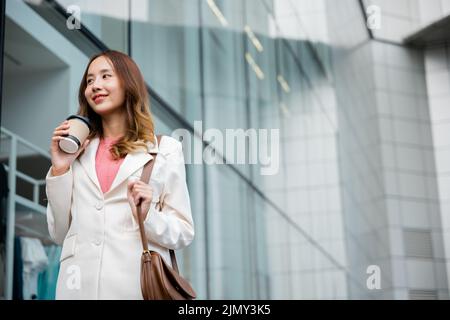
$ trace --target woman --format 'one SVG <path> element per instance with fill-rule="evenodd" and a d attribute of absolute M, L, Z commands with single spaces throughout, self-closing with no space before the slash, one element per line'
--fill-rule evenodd
<path fill-rule="evenodd" d="M 56 295 L 56 299 L 142 299 L 140 280 L 140 261 L 142 247 L 136 214 L 136 204 L 142 200 L 142 208 L 149 249 L 159 252 L 170 266 L 171 261 L 168 249 L 179 249 L 191 244 L 194 234 L 189 195 L 186 184 L 184 162 L 181 143 L 172 137 L 163 136 L 158 147 L 153 124 L 146 87 L 142 75 L 134 61 L 125 54 L 115 51 L 106 51 L 91 58 L 81 81 L 79 92 L 80 115 L 88 117 L 93 125 L 93 130 L 86 141 L 76 154 L 66 154 L 58 148 L 58 141 L 68 133 L 69 124 L 66 120 L 55 129 L 51 143 L 51 167 L 46 178 L 46 189 L 48 201 L 47 218 L 49 232 L 54 241 L 63 245 Z M 139 181 L 144 165 L 154 157 L 149 153 L 158 153 L 149 184 Z"/>

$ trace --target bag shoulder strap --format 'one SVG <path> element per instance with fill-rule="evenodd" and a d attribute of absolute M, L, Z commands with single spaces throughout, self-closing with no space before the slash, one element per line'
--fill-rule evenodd
<path fill-rule="evenodd" d="M 158 153 L 149 153 L 154 157 L 145 164 L 140 180 L 148 184 L 149 183 L 154 164 L 156 160 Z M 143 247 L 143 251 L 148 251 L 147 239 L 144 226 L 143 220 L 143 216 L 141 210 L 141 203 L 137 207 L 138 221 L 140 230 L 141 240 Z M 174 250 L 171 249 L 169 250 L 172 264 L 172 266 L 177 273 L 179 273 L 175 254 Z M 157 135 L 157 144 L 159 148 L 162 135 Z"/>
<path fill-rule="evenodd" d="M 149 183 L 151 174 L 153 169 L 154 164 L 156 160 L 158 153 L 150 153 L 153 157 L 153 159 L 147 162 L 144 167 L 141 178 L 141 181 L 148 183 Z M 159 148 L 161 138 L 162 136 L 161 135 L 157 135 L 157 144 Z"/>

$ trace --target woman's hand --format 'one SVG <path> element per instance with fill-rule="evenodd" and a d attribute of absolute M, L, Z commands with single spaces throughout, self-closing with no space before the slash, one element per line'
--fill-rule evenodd
<path fill-rule="evenodd" d="M 76 153 L 72 154 L 67 153 L 63 151 L 59 148 L 59 141 L 63 139 L 63 137 L 69 133 L 69 123 L 66 119 L 60 126 L 56 127 L 53 133 L 50 150 L 51 155 L 52 171 L 52 175 L 56 176 L 63 174 L 68 171 L 70 167 L 75 160 L 82 151 L 86 148 L 89 143 L 89 140 L 86 140 Z"/>
<path fill-rule="evenodd" d="M 143 221 L 145 220 L 151 204 L 153 196 L 153 191 L 150 185 L 143 182 L 144 181 L 137 180 L 133 181 L 128 181 L 127 196 L 134 218 L 138 221 L 137 212 L 137 205 L 141 202 L 141 210 L 143 217 Z"/>

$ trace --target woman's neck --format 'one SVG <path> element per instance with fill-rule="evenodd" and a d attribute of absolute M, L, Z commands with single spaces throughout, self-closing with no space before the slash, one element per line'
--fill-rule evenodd
<path fill-rule="evenodd" d="M 118 139 L 125 135 L 126 131 L 126 118 L 124 115 L 120 114 L 114 114 L 102 119 L 103 133 L 103 137 L 109 139 Z"/>

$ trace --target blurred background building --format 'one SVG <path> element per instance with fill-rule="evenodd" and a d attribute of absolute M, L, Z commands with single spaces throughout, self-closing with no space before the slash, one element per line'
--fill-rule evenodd
<path fill-rule="evenodd" d="M 182 272 L 193 284 L 201 299 L 449 299 L 450 251 L 450 0 L 106 0 L 2 0 L 2 42 L 1 139 L 0 160 L 8 176 L 2 180 L 2 193 L 9 189 L 9 196 L 2 198 L 0 297 L 52 299 L 58 268 L 58 249 L 48 237 L 45 219 L 45 175 L 50 165 L 48 150 L 52 131 L 66 116 L 77 111 L 77 90 L 90 55 L 108 48 L 126 52 L 139 64 L 147 83 L 158 132 L 171 135 L 178 128 L 187 129 L 198 146 L 206 129 L 218 129 L 225 134 L 226 129 L 280 129 L 279 170 L 273 175 L 261 175 L 261 164 L 236 164 L 224 157 L 224 164 L 186 164 L 196 236 L 192 245 L 178 253 Z M 39 259 L 22 238 L 38 239 L 48 257 Z M 34 297 L 27 296 L 20 287 L 34 275 L 39 274 Z M 203 148 L 216 143 L 203 136 Z M 184 143 L 185 158 L 194 150 Z"/>

